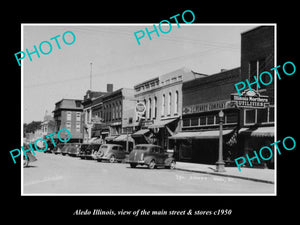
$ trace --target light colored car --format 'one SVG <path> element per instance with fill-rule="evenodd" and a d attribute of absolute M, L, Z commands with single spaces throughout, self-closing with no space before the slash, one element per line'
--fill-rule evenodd
<path fill-rule="evenodd" d="M 108 161 L 111 163 L 118 162 L 122 162 L 125 158 L 125 151 L 121 145 L 115 144 L 102 144 L 98 152 L 96 153 L 96 157 L 97 161 L 107 160 Z"/>

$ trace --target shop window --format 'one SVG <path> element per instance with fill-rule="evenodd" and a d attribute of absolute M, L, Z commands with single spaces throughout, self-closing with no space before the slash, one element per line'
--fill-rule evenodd
<path fill-rule="evenodd" d="M 188 118 L 183 118 L 183 127 L 189 127 L 190 125 L 190 119 Z"/>
<path fill-rule="evenodd" d="M 275 117 L 274 112 L 274 107 L 275 106 L 269 108 L 269 122 L 274 122 L 274 115 Z"/>
<path fill-rule="evenodd" d="M 191 126 L 199 126 L 199 118 L 197 117 L 193 118 L 191 118 Z"/>
<path fill-rule="evenodd" d="M 207 117 L 207 125 L 211 125 L 215 124 L 215 116 L 214 115 L 210 115 L 208 116 Z"/>
<path fill-rule="evenodd" d="M 264 109 L 258 109 L 257 112 L 257 123 L 264 123 L 268 122 L 268 108 Z"/>
<path fill-rule="evenodd" d="M 200 126 L 203 126 L 207 124 L 206 121 L 207 123 L 206 119 L 206 116 L 200 116 Z"/>
<path fill-rule="evenodd" d="M 255 109 L 250 109 L 252 110 L 245 110 L 245 124 L 251 124 L 255 123 L 256 120 L 255 119 L 256 116 Z"/>
<path fill-rule="evenodd" d="M 225 123 L 229 124 L 233 123 L 237 123 L 238 119 L 238 115 L 235 113 L 227 113 L 229 114 L 225 114 Z"/>

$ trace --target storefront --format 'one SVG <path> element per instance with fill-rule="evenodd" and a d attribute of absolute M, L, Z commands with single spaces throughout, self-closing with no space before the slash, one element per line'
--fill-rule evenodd
<path fill-rule="evenodd" d="M 207 164 L 215 164 L 218 158 L 219 140 L 220 134 L 218 112 L 220 111 L 210 111 L 212 112 L 201 113 L 183 116 L 183 122 L 182 131 L 170 137 L 170 144 L 175 152 L 175 156 L 178 161 L 182 161 Z M 222 134 L 223 136 L 223 147 L 224 161 L 228 164 L 232 164 L 235 156 L 237 153 L 237 143 L 238 121 L 239 110 L 235 109 L 223 109 L 224 115 L 224 122 Z"/>
<path fill-rule="evenodd" d="M 175 150 L 175 156 L 178 161 L 182 161 L 207 164 L 215 164 L 218 159 L 220 122 L 219 112 L 222 111 L 224 114 L 222 118 L 223 124 L 223 151 L 224 161 L 228 164 L 233 163 L 234 158 L 238 151 L 237 149 L 238 143 L 237 139 L 240 120 L 240 110 L 231 103 L 231 95 L 234 91 L 234 84 L 240 79 L 240 68 L 228 70 L 223 70 L 219 73 L 208 76 L 183 83 L 182 89 L 183 97 L 183 104 L 181 122 L 181 131 L 173 135 L 169 138 L 170 142 L 170 147 Z"/>

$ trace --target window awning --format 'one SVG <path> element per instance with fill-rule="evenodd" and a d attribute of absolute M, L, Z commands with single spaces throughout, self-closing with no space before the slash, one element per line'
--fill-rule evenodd
<path fill-rule="evenodd" d="M 210 131 L 206 131 L 190 132 L 180 132 L 168 138 L 171 139 L 215 139 L 219 138 L 219 130 L 214 130 Z M 223 130 L 223 135 L 226 135 L 232 132 L 233 130 L 229 129 L 231 130 Z"/>
<path fill-rule="evenodd" d="M 149 125 L 148 128 L 161 128 L 174 121 L 179 118 L 172 118 L 174 119 L 163 120 L 155 121 L 154 124 Z"/>
<path fill-rule="evenodd" d="M 254 129 L 252 128 L 242 128 L 239 130 L 239 134 L 250 135 L 248 136 L 257 137 L 274 137 L 275 127 L 273 126 L 271 127 L 259 127 Z"/>
<path fill-rule="evenodd" d="M 130 136 L 132 136 L 132 137 L 145 135 L 147 133 L 151 130 L 147 129 L 142 129 L 140 130 L 139 130 Z"/>
<path fill-rule="evenodd" d="M 126 142 L 127 140 L 127 135 L 125 134 L 121 134 L 123 135 L 120 135 L 113 140 L 113 141 L 117 141 L 118 142 L 122 141 Z M 134 142 L 134 141 L 131 136 L 132 135 L 128 135 L 128 141 L 130 142 Z"/>

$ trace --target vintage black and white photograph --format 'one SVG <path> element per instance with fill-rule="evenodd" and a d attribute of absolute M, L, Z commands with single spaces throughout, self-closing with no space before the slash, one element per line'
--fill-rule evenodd
<path fill-rule="evenodd" d="M 201 195 L 276 196 L 277 169 L 276 160 L 278 153 L 276 143 L 276 77 L 274 68 L 276 64 L 276 23 L 239 23 L 209 24 L 192 22 L 191 12 L 187 11 L 184 18 L 178 17 L 178 24 L 174 20 L 153 23 L 119 24 L 108 23 L 100 24 L 46 24 L 22 23 L 22 48 L 16 56 L 16 66 L 21 65 L 22 93 L 22 141 L 23 151 L 21 155 L 21 195 L 110 195 L 132 195 L 136 196 L 151 195 Z M 290 74 L 294 66 L 287 63 L 277 70 L 283 75 L 282 67 Z M 292 141 L 287 139 L 278 144 L 282 148 L 282 142 L 290 149 Z M 17 152 L 12 153 L 17 157 Z"/>

